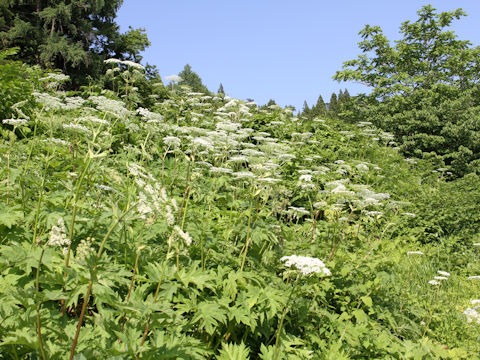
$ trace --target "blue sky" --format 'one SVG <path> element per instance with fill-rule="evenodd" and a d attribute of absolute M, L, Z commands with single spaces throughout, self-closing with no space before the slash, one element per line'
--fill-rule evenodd
<path fill-rule="evenodd" d="M 480 45 L 480 0 L 433 0 L 429 1 L 349 0 L 324 1 L 319 0 L 125 0 L 118 13 L 117 22 L 124 32 L 129 26 L 145 28 L 152 45 L 145 51 L 143 63 L 149 63 L 157 66 L 162 77 L 179 73 L 187 63 L 198 73 L 207 87 L 212 91 L 216 91 L 221 81 L 228 96 L 242 99 L 251 98 L 262 105 L 272 98 L 280 105 L 294 105 L 298 110 L 306 99 L 311 106 L 321 94 L 327 103 L 332 93 L 347 87 L 351 94 L 369 91 L 360 85 L 352 83 L 339 83 L 331 79 L 336 70 L 340 70 L 344 61 L 356 58 L 360 52 L 357 46 L 359 39 L 358 32 L 367 24 L 380 26 L 391 41 L 399 38 L 398 30 L 402 21 L 418 19 L 416 13 L 423 5 L 430 4 L 440 11 L 451 11 L 460 7 L 469 15 L 454 23 L 452 28 L 462 40 L 470 40 L 474 46 Z"/>

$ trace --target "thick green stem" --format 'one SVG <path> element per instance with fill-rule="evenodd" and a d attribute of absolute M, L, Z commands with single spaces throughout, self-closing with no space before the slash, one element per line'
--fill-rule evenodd
<path fill-rule="evenodd" d="M 240 271 L 243 271 L 244 266 L 246 261 L 246 257 L 248 250 L 249 245 L 251 240 L 250 238 L 251 226 L 252 215 L 253 207 L 253 200 L 251 203 L 250 210 L 249 219 L 246 237 L 246 242 L 241 265 Z"/>
<path fill-rule="evenodd" d="M 72 360 L 74 356 L 75 352 L 75 348 L 76 348 L 81 327 L 83 323 L 83 319 L 85 314 L 86 308 L 88 304 L 91 292 L 92 284 L 93 286 L 93 282 L 94 281 L 90 280 L 85 296 L 80 315 L 76 330 L 75 336 L 73 341 L 71 350 L 69 358 L 69 360 Z"/>
<path fill-rule="evenodd" d="M 83 323 L 84 314 L 90 298 L 91 290 L 93 283 L 93 275 L 91 275 L 91 279 L 89 283 L 87 291 L 84 297 L 84 301 L 82 307 L 81 313 L 78 321 L 76 333 L 73 341 L 69 360 L 72 360 L 75 353 L 75 348 L 76 348 L 81 327 Z M 99 260 L 102 254 L 104 246 L 107 240 L 114 229 L 117 225 L 128 213 L 130 210 L 128 203 L 127 208 L 123 214 L 115 221 L 109 229 L 103 240 L 97 253 L 97 261 Z M 92 270 L 95 270 L 96 265 Z"/>
<path fill-rule="evenodd" d="M 45 352 L 42 338 L 41 329 L 40 309 L 39 292 L 39 275 L 43 257 L 45 251 L 46 250 L 42 249 L 36 273 L 35 287 L 36 291 L 37 298 L 36 301 L 36 317 L 37 337 L 38 337 L 42 360 L 46 360 Z"/>
<path fill-rule="evenodd" d="M 76 219 L 77 203 L 81 186 L 90 165 L 91 161 L 92 158 L 89 156 L 87 163 L 79 179 L 78 178 L 78 182 L 74 196 L 73 201 L 72 220 L 70 225 L 69 234 L 69 239 L 70 241 L 67 250 L 67 252 L 65 260 L 65 267 L 68 267 L 69 265 L 70 254 L 71 244 L 73 240 L 75 220 Z"/>
<path fill-rule="evenodd" d="M 6 186 L 6 190 L 7 194 L 6 195 L 6 203 L 8 206 L 9 200 L 9 192 L 10 172 L 10 156 L 13 143 L 13 133 L 12 131 L 9 135 L 10 140 L 9 145 L 9 149 L 7 155 L 7 173 Z"/>
<path fill-rule="evenodd" d="M 298 283 L 299 277 L 300 279 L 300 274 L 298 274 L 296 280 L 294 284 L 291 292 L 287 300 L 287 302 L 283 311 L 276 337 L 275 346 L 274 359 L 277 360 L 278 356 L 278 345 L 281 331 L 285 317 L 288 312 L 288 307 L 293 294 Z"/>
<path fill-rule="evenodd" d="M 157 285 L 157 287 L 154 295 L 153 302 L 155 304 L 157 300 L 161 285 L 162 285 L 169 256 L 171 248 L 171 244 L 169 242 L 166 257 L 162 270 L 162 273 Z M 145 341 L 148 334 L 150 319 L 151 318 L 148 318 L 144 331 L 141 342 L 140 347 L 142 347 Z M 138 360 L 141 352 L 139 350 L 136 356 L 136 360 Z"/>
<path fill-rule="evenodd" d="M 42 181 L 38 199 L 37 204 L 37 208 L 36 208 L 33 232 L 32 244 L 35 244 L 37 240 L 37 233 L 39 217 L 41 204 L 42 202 L 45 183 L 46 175 L 47 177 L 47 172 L 49 165 L 49 159 L 46 164 L 45 169 L 44 175 Z"/>

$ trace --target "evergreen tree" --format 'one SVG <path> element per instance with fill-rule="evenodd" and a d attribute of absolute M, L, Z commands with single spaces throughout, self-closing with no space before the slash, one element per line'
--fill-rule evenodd
<path fill-rule="evenodd" d="M 338 116 L 339 110 L 339 106 L 337 96 L 335 93 L 332 93 L 329 104 L 328 109 L 329 114 L 334 117 Z"/>
<path fill-rule="evenodd" d="M 266 106 L 269 107 L 267 106 L 277 105 L 275 101 L 276 100 L 271 99 L 267 102 Z"/>
<path fill-rule="evenodd" d="M 124 0 L 111 0 L 95 1 L 75 0 L 68 1 L 53 0 L 24 0 L 22 1 L 0 1 L 0 49 L 15 47 L 21 48 L 17 58 L 29 64 L 37 64 L 47 67 L 62 69 L 66 73 L 71 76 L 73 85 L 78 85 L 86 82 L 89 76 L 97 78 L 103 73 L 104 67 L 103 61 L 111 56 L 121 59 L 139 60 L 139 52 L 143 50 L 150 44 L 143 29 L 131 29 L 123 35 L 119 31 L 119 27 L 114 21 L 117 11 Z"/>
<path fill-rule="evenodd" d="M 303 104 L 301 115 L 304 116 L 308 117 L 309 116 L 311 111 L 306 100 L 305 100 Z"/>
<path fill-rule="evenodd" d="M 314 116 L 324 116 L 327 114 L 327 110 L 326 105 L 321 95 L 319 95 L 317 102 L 314 108 L 315 110 Z"/>
<path fill-rule="evenodd" d="M 190 65 L 186 63 L 183 70 L 177 75 L 181 77 L 182 80 L 179 83 L 179 85 L 186 85 L 190 87 L 194 92 L 201 92 L 206 94 L 210 93 L 206 86 L 203 84 L 201 79 L 199 75 L 193 71 Z"/>
<path fill-rule="evenodd" d="M 221 82 L 217 91 L 217 94 L 221 94 L 225 95 L 225 91 L 224 90 L 223 85 Z"/>

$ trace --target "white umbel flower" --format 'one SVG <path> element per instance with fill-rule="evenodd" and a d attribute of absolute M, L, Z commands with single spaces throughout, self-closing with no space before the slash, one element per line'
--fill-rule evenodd
<path fill-rule="evenodd" d="M 423 252 L 419 251 L 409 251 L 408 250 L 407 255 L 425 255 Z"/>
<path fill-rule="evenodd" d="M 469 323 L 473 322 L 480 323 L 480 315 L 477 311 L 478 306 L 477 306 L 473 308 L 467 308 L 463 313 L 466 317 L 467 318 L 467 322 Z"/>
<path fill-rule="evenodd" d="M 29 122 L 28 121 L 27 119 L 5 119 L 1 121 L 3 122 L 1 123 L 10 125 L 14 126 L 18 126 L 25 125 Z"/>
<path fill-rule="evenodd" d="M 165 77 L 165 79 L 168 81 L 175 82 L 177 83 L 183 80 L 182 79 L 180 76 L 176 75 L 170 75 Z"/>
<path fill-rule="evenodd" d="M 327 276 L 331 276 L 331 272 L 320 259 L 311 257 L 300 256 L 294 255 L 289 256 L 284 256 L 279 260 L 285 262 L 285 267 L 291 267 L 293 266 L 299 270 L 300 270 L 303 275 L 308 275 L 314 273 L 323 274 Z"/>

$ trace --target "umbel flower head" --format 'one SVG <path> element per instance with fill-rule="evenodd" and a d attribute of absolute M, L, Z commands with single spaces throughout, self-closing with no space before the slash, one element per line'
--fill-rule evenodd
<path fill-rule="evenodd" d="M 308 275 L 314 273 L 323 274 L 327 276 L 331 276 L 331 272 L 320 259 L 311 257 L 300 256 L 294 255 L 289 256 L 284 256 L 279 260 L 285 262 L 285 267 L 290 267 L 294 266 L 297 269 L 304 275 Z"/>

